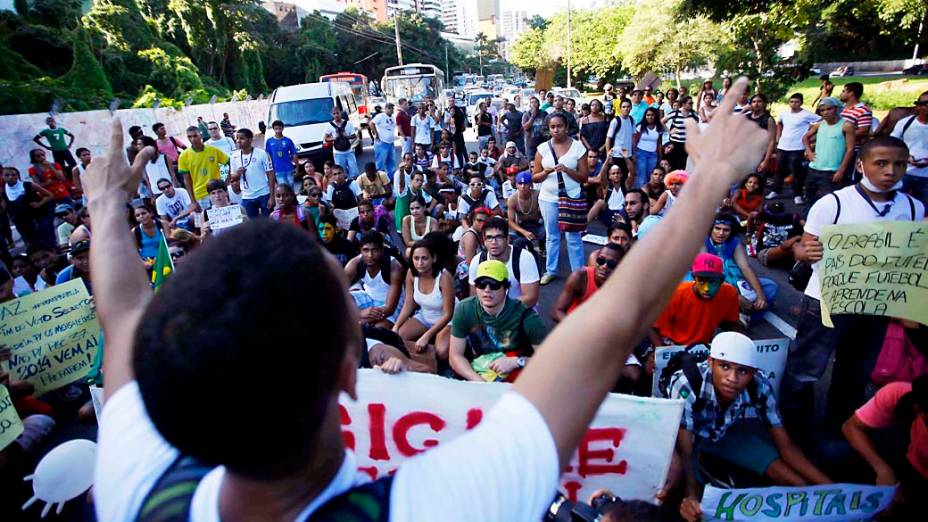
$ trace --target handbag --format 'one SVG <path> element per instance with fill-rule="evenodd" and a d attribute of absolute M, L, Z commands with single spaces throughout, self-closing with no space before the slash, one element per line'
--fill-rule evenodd
<path fill-rule="evenodd" d="M 899 321 L 891 320 L 888 326 L 882 347 L 871 375 L 871 379 L 875 384 L 883 385 L 893 382 L 911 382 L 917 377 L 928 372 L 928 362 L 925 357 L 916 347 L 906 334 L 903 326 Z"/>
<path fill-rule="evenodd" d="M 561 231 L 570 232 L 580 232 L 586 230 L 587 226 L 587 204 L 586 200 L 581 191 L 581 197 L 569 197 L 567 191 L 562 172 L 557 172 L 558 186 L 558 226 Z M 558 158 L 552 144 L 548 140 L 548 145 L 556 166 L 558 162 Z"/>

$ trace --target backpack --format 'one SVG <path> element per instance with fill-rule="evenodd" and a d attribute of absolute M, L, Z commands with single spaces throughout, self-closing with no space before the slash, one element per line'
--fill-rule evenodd
<path fill-rule="evenodd" d="M 336 129 L 336 136 L 333 144 L 335 149 L 340 152 L 344 152 L 350 150 L 351 146 L 350 140 L 345 132 L 348 121 L 344 121 L 340 126 L 336 126 L 334 123 L 330 122 L 330 125 Z"/>
<path fill-rule="evenodd" d="M 136 522 L 186 522 L 189 518 L 190 510 L 194 494 L 199 483 L 213 468 L 189 457 L 180 456 L 159 478 L 144 500 L 136 518 Z M 321 522 L 349 520 L 360 522 L 385 522 L 389 521 L 390 495 L 393 479 L 392 475 L 370 483 L 354 487 L 323 504 L 308 520 L 314 522 Z"/>
<path fill-rule="evenodd" d="M 534 249 L 529 242 L 529 248 L 526 249 L 523 242 L 516 240 L 511 246 L 512 250 L 510 259 L 510 263 L 512 270 L 513 279 L 520 282 L 520 278 L 521 272 L 520 265 L 521 253 L 527 249 L 532 256 L 535 263 L 538 264 L 538 256 L 534 251 Z M 479 257 L 479 262 L 482 263 L 488 259 L 488 253 L 484 250 L 482 250 Z"/>
<path fill-rule="evenodd" d="M 481 207 L 485 205 L 485 201 L 489 193 L 489 189 L 483 189 L 479 197 L 475 198 L 471 197 L 468 192 L 460 196 L 468 203 L 470 210 Z"/>

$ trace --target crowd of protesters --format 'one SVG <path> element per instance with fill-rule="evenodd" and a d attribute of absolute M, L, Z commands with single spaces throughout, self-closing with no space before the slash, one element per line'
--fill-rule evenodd
<path fill-rule="evenodd" d="M 928 193 L 928 91 L 915 100 L 914 112 L 880 136 L 859 82 L 844 84 L 839 98 L 822 95 L 809 110 L 795 93 L 783 115 L 771 116 L 765 96 L 726 79 L 720 90 L 706 81 L 695 99 L 675 88 L 606 89 L 603 98 L 579 105 L 551 92 L 509 103 L 493 117 L 483 103 L 471 122 L 456 103 L 387 104 L 370 122 L 376 160 L 361 166 L 339 146 L 346 124 L 337 108 L 325 139 L 334 156 L 320 165 L 300 158 L 281 121 L 270 123 L 274 134 L 257 147 L 250 129 L 204 120 L 174 137 L 161 125 L 128 128 L 128 146 L 93 159 L 76 136 L 50 118 L 36 138 L 27 173 L 3 167 L 0 303 L 80 277 L 95 298 L 107 339 L 103 371 L 108 403 L 101 420 L 96 511 L 102 520 L 129 520 L 153 505 L 162 480 L 175 472 L 177 450 L 209 464 L 185 502 L 192 520 L 305 517 L 321 507 L 337 515 L 358 506 L 336 499 L 355 484 L 351 458 L 343 457 L 333 396 L 353 392 L 355 368 L 434 373 L 453 379 L 516 384 L 458 453 L 437 449 L 390 480 L 358 489 L 396 519 L 448 519 L 447 510 L 518 520 L 541 515 L 548 494 L 605 391 L 651 396 L 655 349 L 670 345 L 709 344 L 709 358 L 672 374 L 661 394 L 684 400 L 684 412 L 665 489 L 657 496 L 664 508 L 638 520 L 700 519 L 700 491 L 718 469 L 741 471 L 744 486 L 843 483 L 901 484 L 891 513 L 907 520 L 928 482 L 928 377 L 877 384 L 870 378 L 876 359 L 892 337 L 926 354 L 925 325 L 876 316 L 834 315 L 834 329 L 822 326 L 819 279 L 824 225 L 924 219 Z M 753 271 L 750 257 L 773 270 L 808 271 L 797 332 L 778 391 L 758 366 L 749 328 L 777 297 L 777 284 Z M 253 369 L 250 352 L 260 346 L 292 362 L 294 378 L 281 377 L 275 400 L 247 399 L 271 425 L 230 436 L 224 400 Z M 1 373 L 28 431 L 0 455 L 0 473 L 12 468 L 65 416 L 62 399 L 33 398 L 29 384 Z M 163 242 L 175 264 L 175 272 L 150 303 L 151 270 Z M 834 361 L 824 424 L 814 423 L 815 385 Z M 537 461 L 514 480 L 502 467 L 517 457 L 502 438 L 514 440 Z M 564 281 L 548 322 L 539 314 L 540 287 Z M 605 245 L 587 255 L 582 242 L 591 227 L 605 227 Z M 461 491 L 445 497 L 449 474 L 461 468 Z M 12 255 L 11 221 L 24 241 L 24 253 Z M 464 133 L 477 130 L 477 149 L 468 151 Z M 566 251 L 571 273 L 559 271 L 561 251 Z M 785 183 L 791 184 L 793 205 L 783 205 Z"/>

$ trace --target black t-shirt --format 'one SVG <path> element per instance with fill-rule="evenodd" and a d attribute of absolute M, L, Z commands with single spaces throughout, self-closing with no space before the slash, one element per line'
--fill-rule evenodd
<path fill-rule="evenodd" d="M 358 255 L 359 251 L 355 244 L 340 236 L 336 236 L 331 242 L 327 243 L 323 242 L 323 244 L 330 253 L 337 258 L 341 265 L 344 266 L 352 259 Z"/>
<path fill-rule="evenodd" d="M 507 111 L 502 117 L 503 122 L 507 130 L 507 134 L 510 139 L 521 136 L 523 131 L 522 124 L 522 120 L 523 114 L 516 110 L 511 111 Z"/>
<path fill-rule="evenodd" d="M 463 136 L 463 135 L 466 130 L 466 118 L 467 118 L 466 114 L 462 108 L 455 106 L 453 110 L 453 120 L 455 128 L 454 130 L 454 134 Z"/>
<path fill-rule="evenodd" d="M 376 223 L 373 228 L 382 233 L 385 237 L 389 238 L 390 228 L 386 218 L 383 215 L 376 219 Z M 360 217 L 355 217 L 350 224 L 349 231 L 353 231 L 360 233 L 371 229 L 369 228 L 361 229 Z"/>
<path fill-rule="evenodd" d="M 759 250 L 775 247 L 780 245 L 788 239 L 802 234 L 803 230 L 798 217 L 794 214 L 770 215 L 766 215 L 762 212 L 757 219 L 760 224 L 761 237 L 760 242 L 757 246 Z"/>
<path fill-rule="evenodd" d="M 350 182 L 347 182 L 342 185 L 334 185 L 332 197 L 332 204 L 334 208 L 342 210 L 350 209 L 358 206 L 358 199 L 351 188 Z"/>
<path fill-rule="evenodd" d="M 487 136 L 492 134 L 492 126 L 493 120 L 492 116 L 488 113 L 479 113 L 475 115 L 475 123 L 477 126 L 477 132 L 478 136 Z M 480 125 L 481 122 L 490 125 Z"/>

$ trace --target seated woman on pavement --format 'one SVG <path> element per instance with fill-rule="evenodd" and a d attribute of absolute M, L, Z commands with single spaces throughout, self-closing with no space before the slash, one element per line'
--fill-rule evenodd
<path fill-rule="evenodd" d="M 673 205 L 680 193 L 689 176 L 686 170 L 675 170 L 666 175 L 664 181 L 668 190 L 662 193 L 658 199 L 650 205 L 650 214 L 663 216 Z"/>
<path fill-rule="evenodd" d="M 519 300 L 508 297 L 509 274 L 505 264 L 497 260 L 486 260 L 478 266 L 475 283 L 476 295 L 463 300 L 456 307 L 453 315 L 449 359 L 450 366 L 456 374 L 465 380 L 494 382 L 499 381 L 513 382 L 546 336 L 548 331 L 539 315 L 530 308 L 525 307 Z"/>
<path fill-rule="evenodd" d="M 474 256 L 478 254 L 482 248 L 482 241 L 481 241 L 483 226 L 489 219 L 492 214 L 489 208 L 483 207 L 476 207 L 471 210 L 468 220 L 462 223 L 454 233 L 451 238 L 458 242 L 458 255 L 462 257 L 468 268 Z"/>
<path fill-rule="evenodd" d="M 392 244 L 390 230 L 389 215 L 385 208 L 379 205 L 375 205 L 371 200 L 365 199 L 361 199 L 357 205 L 358 215 L 352 219 L 348 232 L 348 239 L 351 241 L 358 241 L 358 236 L 366 231 L 374 230 L 382 234 L 387 244 Z"/>
<path fill-rule="evenodd" d="M 507 214 L 510 231 L 510 241 L 520 237 L 538 247 L 539 252 L 544 256 L 545 248 L 545 231 L 538 199 L 540 192 L 534 188 L 530 171 L 524 171 L 515 176 L 517 191 L 508 199 Z"/>
<path fill-rule="evenodd" d="M 438 250 L 428 240 L 419 240 L 410 247 L 412 268 L 407 272 L 405 280 L 405 295 L 411 297 L 404 300 L 403 307 L 392 330 L 399 334 L 411 352 L 447 359 L 450 339 L 450 324 L 456 302 L 453 274 L 445 270 L 438 263 Z"/>
<path fill-rule="evenodd" d="M 705 242 L 703 250 L 720 257 L 724 262 L 725 281 L 737 288 L 741 297 L 741 310 L 746 313 L 764 310 L 775 297 L 778 291 L 776 283 L 770 279 L 758 277 L 748 263 L 748 257 L 744 246 L 736 233 L 740 228 L 736 217 L 730 214 L 720 213 L 716 217 L 711 231 Z"/>
<path fill-rule="evenodd" d="M 425 201 L 422 197 L 418 196 L 412 198 L 409 203 L 410 215 L 403 218 L 401 234 L 404 244 L 407 245 L 406 256 L 412 258 L 411 246 L 415 243 L 420 240 L 428 233 L 438 229 L 438 220 L 427 214 Z"/>
<path fill-rule="evenodd" d="M 274 196 L 276 205 L 269 217 L 271 220 L 292 225 L 307 231 L 313 235 L 317 235 L 317 228 L 311 215 L 305 212 L 303 206 L 297 204 L 296 196 L 291 185 L 287 184 L 280 184 L 276 186 Z"/>
<path fill-rule="evenodd" d="M 828 484 L 833 482 L 809 460 L 792 440 L 782 424 L 773 385 L 759 368 L 754 342 L 745 335 L 734 332 L 724 332 L 712 338 L 709 359 L 700 363 L 691 358 L 683 358 L 683 368 L 672 375 L 666 391 L 669 397 L 684 400 L 684 405 L 671 472 L 667 479 L 668 488 L 658 495 L 659 500 L 670 490 L 681 487 L 684 495 L 679 514 L 686 520 L 692 522 L 702 519 L 702 510 L 700 504 L 705 477 L 698 464 L 708 456 L 749 471 L 778 485 L 795 486 Z M 748 410 L 753 410 L 766 430 L 755 429 L 744 421 Z"/>
<path fill-rule="evenodd" d="M 612 165 L 609 169 L 608 174 L 597 188 L 597 199 L 588 212 L 587 222 L 591 223 L 598 217 L 607 226 L 618 219 L 618 215 L 624 210 L 625 197 L 624 190 L 629 190 L 634 179 L 632 175 L 626 176 L 626 185 L 624 189 L 621 182 L 623 174 L 618 165 Z"/>

